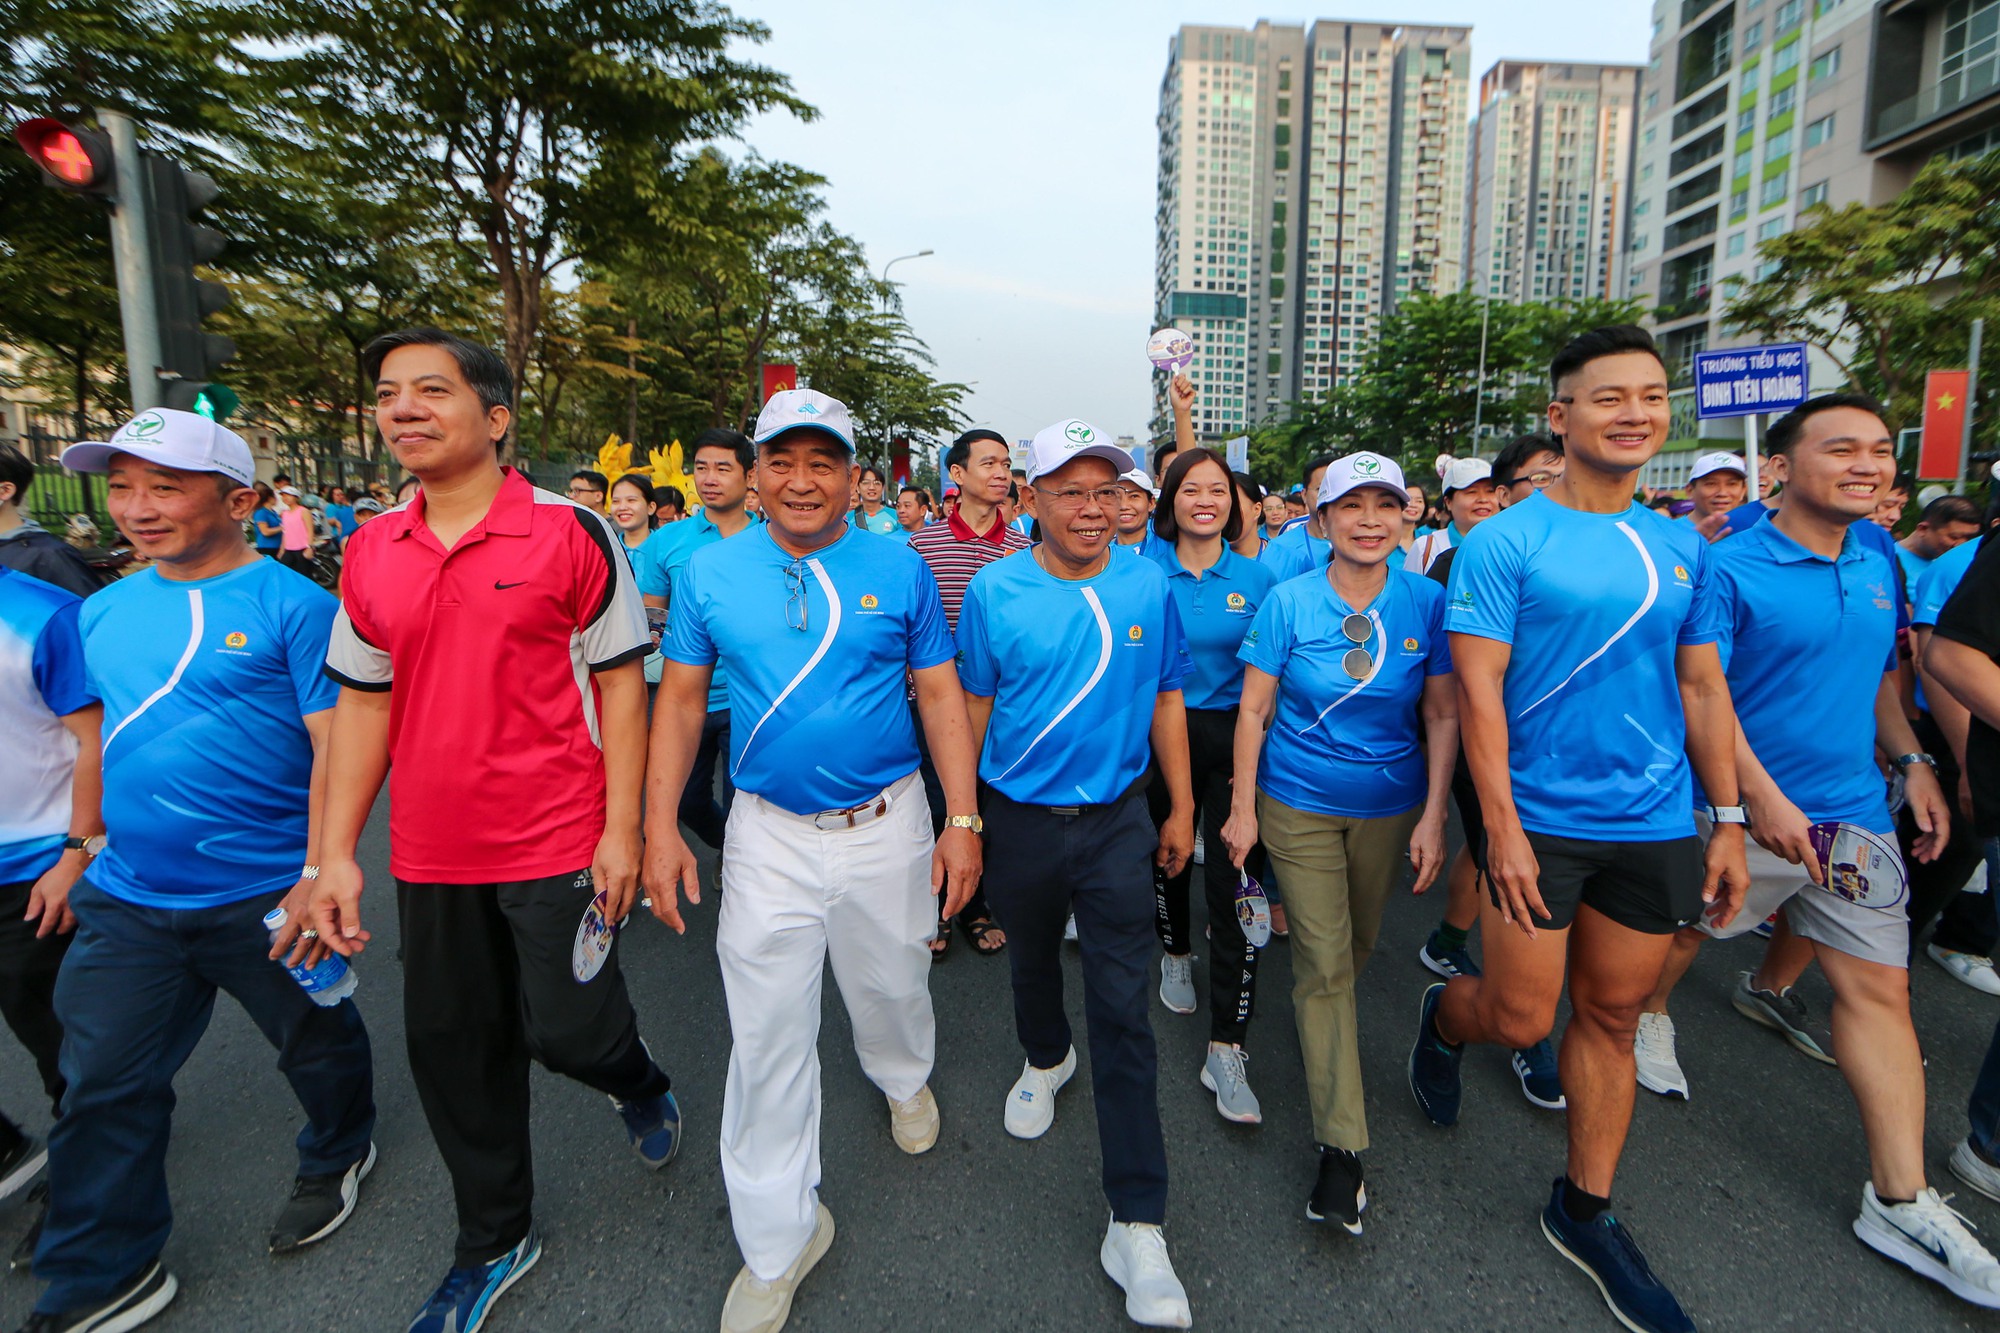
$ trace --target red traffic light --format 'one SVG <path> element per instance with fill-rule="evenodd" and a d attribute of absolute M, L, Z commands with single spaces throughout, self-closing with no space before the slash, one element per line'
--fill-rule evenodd
<path fill-rule="evenodd" d="M 90 131 L 77 129 L 51 118 L 34 118 L 15 126 L 15 138 L 38 166 L 58 184 L 79 191 L 91 190 L 108 183 L 112 172 L 112 153 L 108 138 Z"/>

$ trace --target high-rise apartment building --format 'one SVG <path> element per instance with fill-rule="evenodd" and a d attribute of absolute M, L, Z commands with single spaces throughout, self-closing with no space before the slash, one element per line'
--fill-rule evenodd
<path fill-rule="evenodd" d="M 1630 200 L 1641 81 L 1641 66 L 1507 61 L 1496 63 L 1481 79 L 1465 213 L 1468 220 L 1465 267 L 1472 290 L 1506 302 L 1617 298 L 1625 294 L 1624 219 Z"/>
<path fill-rule="evenodd" d="M 1461 281 L 1470 28 L 1321 20 L 1308 28 L 1260 21 L 1253 29 L 1184 25 L 1172 39 L 1160 93 L 1155 318 L 1190 331 L 1197 343 L 1198 433 L 1213 439 L 1238 434 L 1294 399 L 1323 393 L 1356 372 L 1382 314 L 1415 290 L 1455 290 Z M 1165 432 L 1164 376 L 1156 376 L 1155 430 Z"/>

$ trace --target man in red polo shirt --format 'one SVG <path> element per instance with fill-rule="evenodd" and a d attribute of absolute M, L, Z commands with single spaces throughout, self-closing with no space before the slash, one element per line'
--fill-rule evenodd
<path fill-rule="evenodd" d="M 977 427 L 956 438 L 944 457 L 947 474 L 958 490 L 956 507 L 948 507 L 945 521 L 921 527 L 909 536 L 908 546 L 924 560 L 936 577 L 948 625 L 955 635 L 966 587 L 981 567 L 1031 545 L 1025 533 L 1007 523 L 1000 510 L 1012 487 L 1009 447 L 1004 437 L 992 430 Z M 981 886 L 957 916 L 971 943 L 980 953 L 995 953 L 1005 946 L 1006 937 L 994 921 Z M 946 816 L 944 793 L 919 727 L 923 780 L 931 811 L 934 838 L 941 834 Z M 932 945 L 933 962 L 941 960 L 950 944 L 949 921 L 943 921 Z"/>
<path fill-rule="evenodd" d="M 434 329 L 413 329 L 380 336 L 363 351 L 382 439 L 423 486 L 415 499 L 358 530 L 345 555 L 344 605 L 333 632 L 326 671 L 343 686 L 332 722 L 322 866 L 311 914 L 317 933 L 344 955 L 364 948 L 356 842 L 391 763 L 391 869 L 397 882 L 408 1048 L 415 1085 L 455 1190 L 459 1227 L 454 1266 L 410 1326 L 410 1333 L 468 1329 L 538 1259 L 528 1121 L 529 1058 L 610 1096 L 640 1157 L 657 1170 L 677 1151 L 681 1122 L 666 1076 L 646 1052 L 619 968 L 614 932 L 636 898 L 647 718 L 642 660 L 651 646 L 641 599 L 616 532 L 602 515 L 534 486 L 496 458 L 511 423 L 511 376 L 495 352 Z"/>

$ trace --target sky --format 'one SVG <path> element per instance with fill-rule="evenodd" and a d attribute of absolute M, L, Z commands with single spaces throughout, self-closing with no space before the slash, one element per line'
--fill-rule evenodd
<path fill-rule="evenodd" d="M 1150 408 L 1149 365 L 1143 353 L 1152 326 L 1157 98 L 1170 38 L 1182 22 L 1228 25 L 1376 18 L 1395 11 L 1405 23 L 1473 24 L 1473 80 L 1502 58 L 1644 63 L 1652 18 L 1645 0 L 1417 0 L 1319 14 L 1266 12 L 1245 4 L 1137 3 L 1133 0 L 1014 0 L 1006 5 L 882 0 L 734 0 L 734 11 L 770 27 L 770 40 L 743 53 L 788 74 L 798 95 L 821 111 L 813 123 L 771 114 L 747 126 L 741 145 L 827 176 L 828 221 L 864 244 L 876 272 L 897 256 L 936 251 L 894 266 L 907 316 L 937 360 L 937 378 L 970 384 L 970 419 L 1016 440 L 1073 415 L 1111 433 L 1144 437 Z"/>

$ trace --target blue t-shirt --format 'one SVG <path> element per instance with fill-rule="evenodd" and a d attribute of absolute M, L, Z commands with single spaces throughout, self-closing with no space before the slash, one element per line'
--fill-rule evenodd
<path fill-rule="evenodd" d="M 1897 543 L 1894 548 L 1896 558 L 1900 565 L 1904 575 L 1905 587 L 1913 597 L 1916 588 L 1933 561 L 1923 557 Z"/>
<path fill-rule="evenodd" d="M 1166 573 L 1175 608 L 1188 643 L 1191 666 L 1183 687 L 1187 709 L 1226 710 L 1240 703 L 1243 672 L 1238 660 L 1238 648 L 1278 580 L 1270 569 L 1223 546 L 1221 558 L 1199 578 L 1185 568 L 1171 547 L 1157 561 Z"/>
<path fill-rule="evenodd" d="M 900 525 L 892 508 L 884 505 L 871 519 L 864 509 L 854 509 L 850 515 L 850 523 L 856 529 L 886 536 L 900 531 Z"/>
<path fill-rule="evenodd" d="M 681 521 L 655 529 L 631 561 L 639 591 L 644 595 L 666 598 L 671 610 L 676 583 L 695 552 L 725 538 L 703 511 L 697 511 Z M 728 680 L 724 666 L 717 662 L 712 673 L 707 708 L 711 714 L 730 708 Z M 749 525 L 737 533 L 745 537 L 764 520 L 752 514 Z"/>
<path fill-rule="evenodd" d="M 1961 544 L 1932 561 L 1922 578 L 1910 588 L 1915 609 L 1910 622 L 1918 626 L 1934 626 L 1943 607 L 1962 581 L 1977 554 L 1981 542 L 1976 539 Z"/>
<path fill-rule="evenodd" d="M 324 518 L 333 529 L 338 538 L 343 539 L 354 532 L 356 528 L 355 514 L 352 505 L 327 503 L 323 509 Z"/>
<path fill-rule="evenodd" d="M 1617 514 L 1597 514 L 1568 509 L 1539 492 L 1477 525 L 1458 547 L 1451 572 L 1446 629 L 1513 645 L 1503 684 L 1513 796 L 1523 828 L 1549 835 L 1605 841 L 1661 841 L 1693 835 L 1692 784 L 1676 664 L 1677 648 L 1717 641 L 1726 611 L 1716 594 L 1707 542 L 1698 531 L 1636 504 Z"/>
<path fill-rule="evenodd" d="M 904 675 L 952 660 L 954 650 L 934 575 L 913 551 L 852 530 L 808 557 L 796 559 L 779 547 L 766 526 L 760 525 L 737 540 L 704 545 L 678 574 L 663 653 L 670 661 L 727 666 L 732 683 L 731 777 L 735 785 L 798 815 L 862 804 L 918 768 L 919 756 Z"/>
<path fill-rule="evenodd" d="M 1426 799 L 1427 774 L 1419 727 L 1419 707 L 1426 678 L 1452 671 L 1444 619 L 1445 589 L 1424 576 L 1393 567 L 1383 590 L 1365 610 L 1374 627 L 1369 643 L 1357 645 L 1342 632 L 1342 621 L 1357 610 L 1338 597 L 1325 573 L 1303 576 L 1277 585 L 1237 654 L 1242 662 L 1278 678 L 1277 702 L 1259 762 L 1258 786 L 1266 795 L 1295 809 L 1356 819 L 1403 813 Z M 1343 658 L 1358 647 L 1372 656 L 1373 670 L 1359 681 L 1347 673 Z"/>
<path fill-rule="evenodd" d="M 1121 543 L 1114 538 L 1112 545 L 1115 552 L 1141 555 L 1157 561 L 1177 564 L 1177 557 L 1173 545 L 1158 537 L 1149 524 L 1142 532 L 1139 542 L 1129 544 Z"/>
<path fill-rule="evenodd" d="M 145 907 L 208 908 L 287 889 L 297 882 L 306 856 L 312 745 L 302 717 L 333 708 L 340 687 L 323 672 L 337 602 L 316 584 L 276 562 L 261 561 L 212 578 L 176 583 L 151 570 L 126 578 L 86 601 L 80 626 L 91 687 L 103 701 L 104 813 L 109 845 L 87 872 L 92 883 L 113 896 Z"/>
<path fill-rule="evenodd" d="M 71 787 L 78 746 L 61 719 L 96 702 L 87 684 L 78 623 L 82 601 L 76 595 L 27 574 L 0 565 L 0 735 L 4 735 L 4 758 L 0 758 L 0 885 L 35 880 L 59 860 L 72 818 Z"/>
<path fill-rule="evenodd" d="M 1896 670 L 1896 582 L 1890 563 L 1852 525 L 1837 561 L 1827 561 L 1766 522 L 1716 547 L 1710 568 L 1725 612 L 1718 644 L 1736 711 L 1749 746 L 1784 795 L 1812 821 L 1844 820 L 1880 833 L 1893 833 L 1884 782 L 1874 763 L 1874 703 L 1885 672 Z M 1707 804 L 1697 784 L 1694 802 Z"/>
<path fill-rule="evenodd" d="M 1189 668 L 1186 642 L 1165 573 L 1155 561 L 1111 557 L 1104 570 L 1089 579 L 1067 580 L 1048 574 L 1031 553 L 989 563 L 969 583 L 958 624 L 959 673 L 970 694 L 994 699 L 979 762 L 979 777 L 1014 801 L 1052 805 L 1103 804 L 1116 800 L 1142 776 L 1150 763 L 1150 731 L 1158 694 L 1181 689 Z"/>
<path fill-rule="evenodd" d="M 658 650 L 647 652 L 643 662 L 644 677 L 649 684 L 657 684 L 661 677 L 663 660 Z M 620 544 L 637 581 L 641 568 L 641 554 L 645 546 L 645 541 L 636 547 L 627 542 L 621 540 Z M 648 543 L 660 529 L 656 529 L 647 538 Z"/>
<path fill-rule="evenodd" d="M 1323 569 L 1329 561 L 1329 546 L 1326 539 L 1313 535 L 1302 518 L 1295 525 L 1286 528 L 1266 545 L 1258 557 L 1259 562 L 1269 567 L 1280 583 L 1303 574 Z"/>
<path fill-rule="evenodd" d="M 267 536 L 259 525 L 268 524 L 274 527 L 280 526 L 281 520 L 278 511 L 274 508 L 260 507 L 252 513 L 252 531 L 254 546 L 260 552 L 280 550 L 282 539 L 282 532 Z"/>

